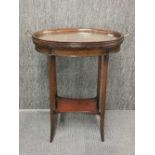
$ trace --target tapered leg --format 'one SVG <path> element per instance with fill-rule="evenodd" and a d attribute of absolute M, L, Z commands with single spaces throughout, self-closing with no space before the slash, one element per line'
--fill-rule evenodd
<path fill-rule="evenodd" d="M 56 57 L 54 56 L 49 56 L 48 59 L 49 75 L 49 83 L 50 99 L 50 122 L 51 126 L 50 135 L 50 141 L 51 143 L 54 137 L 56 125 L 57 116 L 56 113 L 56 101 L 55 97 L 56 98 L 57 91 L 56 87 L 57 89 L 56 80 Z"/>
<path fill-rule="evenodd" d="M 101 94 L 99 103 L 100 115 L 100 128 L 101 140 L 104 141 L 104 119 L 105 109 L 106 93 L 106 85 L 107 79 L 108 69 L 108 65 L 109 55 L 105 55 L 101 57 L 101 68 L 102 70 L 101 75 L 101 79 L 100 83 L 101 82 L 100 84 L 102 89 L 101 90 Z"/>
<path fill-rule="evenodd" d="M 99 105 L 100 97 L 100 92 L 101 86 L 100 88 L 101 84 L 100 86 L 101 74 L 101 56 L 99 56 L 98 59 L 98 73 L 97 86 L 97 111 L 98 109 L 100 113 Z"/>

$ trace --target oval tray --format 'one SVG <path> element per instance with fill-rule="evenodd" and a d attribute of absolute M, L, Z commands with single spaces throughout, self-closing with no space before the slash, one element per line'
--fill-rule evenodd
<path fill-rule="evenodd" d="M 35 45 L 42 48 L 52 49 L 65 48 L 111 48 L 119 46 L 123 41 L 124 37 L 122 33 L 117 32 L 105 29 L 85 29 L 67 28 L 63 28 L 59 29 L 51 29 L 40 31 L 33 33 L 32 38 Z"/>

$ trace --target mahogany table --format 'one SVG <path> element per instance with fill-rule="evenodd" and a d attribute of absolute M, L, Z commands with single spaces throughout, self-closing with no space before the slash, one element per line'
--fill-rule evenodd
<path fill-rule="evenodd" d="M 50 142 L 52 142 L 55 133 L 57 118 L 57 113 L 70 112 L 86 112 L 94 114 L 98 114 L 100 117 L 100 128 L 101 140 L 104 141 L 104 115 L 105 111 L 106 91 L 106 87 L 108 68 L 108 64 L 109 54 L 117 52 L 120 50 L 120 46 L 124 39 L 124 37 L 122 33 L 104 29 L 84 29 L 64 28 L 62 29 L 53 29 L 45 30 L 33 33 L 32 38 L 35 45 L 35 49 L 40 52 L 48 55 L 49 75 L 50 104 L 50 111 L 51 127 Z M 83 57 L 98 56 L 98 75 L 97 90 L 97 94 L 95 98 L 83 99 L 77 99 L 67 98 L 61 97 L 57 95 L 56 69 L 56 56 L 71 57 Z"/>

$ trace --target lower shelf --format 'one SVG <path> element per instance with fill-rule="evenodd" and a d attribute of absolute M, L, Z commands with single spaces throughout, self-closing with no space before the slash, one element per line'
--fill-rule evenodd
<path fill-rule="evenodd" d="M 96 98 L 88 99 L 72 99 L 60 97 L 57 97 L 57 112 L 84 112 L 97 113 L 97 105 Z"/>

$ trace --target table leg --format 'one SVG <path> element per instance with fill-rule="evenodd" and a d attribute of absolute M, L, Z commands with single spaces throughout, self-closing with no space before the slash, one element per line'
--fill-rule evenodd
<path fill-rule="evenodd" d="M 48 66 L 49 70 L 48 68 L 49 72 L 49 84 L 50 100 L 50 127 L 51 125 L 50 134 L 50 141 L 51 143 L 54 137 L 56 126 L 57 119 L 56 108 L 56 96 L 57 92 L 56 77 L 56 57 L 54 56 L 48 56 Z"/>
<path fill-rule="evenodd" d="M 97 85 L 97 111 L 100 112 L 99 106 L 100 96 L 100 92 L 101 86 L 100 88 L 101 84 L 100 86 L 101 74 L 101 56 L 99 56 L 98 59 L 98 72 Z"/>
<path fill-rule="evenodd" d="M 100 128 L 101 140 L 104 141 L 104 119 L 105 109 L 106 93 L 106 84 L 107 80 L 108 66 L 109 55 L 105 55 L 101 57 L 101 70 L 102 68 L 101 77 L 101 81 L 100 85 L 102 89 L 101 90 L 101 94 L 99 103 L 100 115 Z"/>

